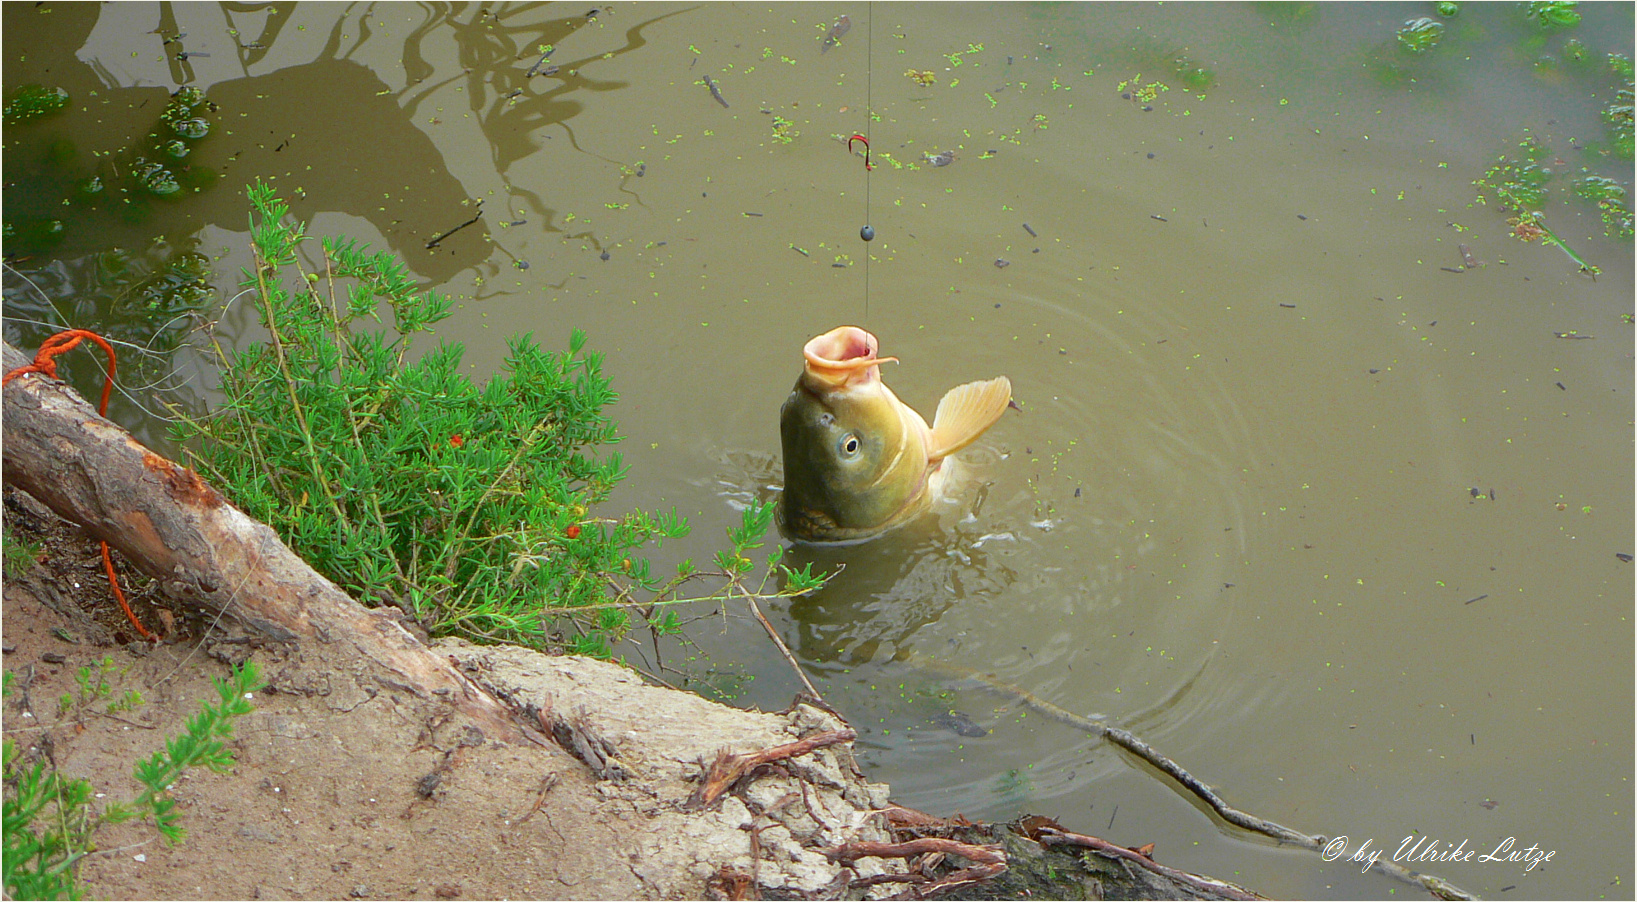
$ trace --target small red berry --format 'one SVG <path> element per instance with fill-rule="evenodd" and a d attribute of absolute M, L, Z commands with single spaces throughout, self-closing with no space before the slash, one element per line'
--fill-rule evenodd
<path fill-rule="evenodd" d="M 455 434 L 450 437 L 449 442 L 450 446 L 454 448 L 460 448 L 464 442 L 463 437 L 459 434 Z"/>
<path fill-rule="evenodd" d="M 580 535 L 581 529 L 578 524 L 574 524 L 567 527 L 564 534 L 570 539 L 575 539 Z"/>

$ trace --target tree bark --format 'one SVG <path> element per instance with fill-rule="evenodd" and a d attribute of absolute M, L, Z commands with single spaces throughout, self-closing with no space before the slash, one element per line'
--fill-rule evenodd
<path fill-rule="evenodd" d="M 38 373 L 14 378 L 3 391 L 3 480 L 39 499 L 59 515 L 86 528 L 156 580 L 173 599 L 214 613 L 225 612 L 254 632 L 280 642 L 308 640 L 345 643 L 386 671 L 376 678 L 422 697 L 441 699 L 472 717 L 490 738 L 512 741 L 538 738 L 519 726 L 512 712 L 411 635 L 394 616 L 362 606 L 293 553 L 269 527 L 245 515 L 191 470 L 150 451 L 122 428 L 98 415 L 70 386 Z M 2 343 L 5 373 L 30 362 L 12 346 Z"/>

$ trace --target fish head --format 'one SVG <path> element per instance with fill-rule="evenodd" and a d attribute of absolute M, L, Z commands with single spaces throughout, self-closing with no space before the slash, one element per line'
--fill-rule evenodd
<path fill-rule="evenodd" d="M 930 505 L 928 427 L 918 413 L 900 401 L 880 379 L 879 364 L 896 358 L 877 358 L 877 338 L 861 328 L 844 326 L 810 340 L 804 348 L 805 369 L 781 408 L 780 425 L 785 486 L 779 507 L 780 528 L 792 539 L 813 542 L 845 542 L 866 539 L 904 523 Z"/>

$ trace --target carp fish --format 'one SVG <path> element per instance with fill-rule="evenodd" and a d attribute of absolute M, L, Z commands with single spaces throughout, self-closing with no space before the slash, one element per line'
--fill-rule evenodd
<path fill-rule="evenodd" d="M 879 365 L 898 358 L 877 356 L 878 338 L 860 327 L 843 326 L 809 340 L 803 348 L 804 369 L 780 411 L 784 487 L 777 510 L 780 529 L 791 540 L 819 543 L 857 542 L 873 537 L 910 521 L 929 508 L 944 486 L 947 458 L 973 442 L 1000 418 L 1011 402 L 1011 386 L 1006 376 L 968 383 L 949 390 L 940 401 L 931 428 L 919 413 L 898 399 L 880 378 Z"/>

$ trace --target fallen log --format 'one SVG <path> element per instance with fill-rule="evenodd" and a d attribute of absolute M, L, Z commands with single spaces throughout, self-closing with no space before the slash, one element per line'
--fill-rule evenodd
<path fill-rule="evenodd" d="M 98 415 L 93 407 L 64 383 L 33 372 L 10 381 L 3 390 L 3 478 L 116 549 L 178 601 L 216 615 L 228 615 L 256 635 L 281 643 L 310 639 L 346 643 L 384 671 L 373 676 L 381 683 L 445 702 L 469 716 L 491 739 L 543 741 L 535 732 L 520 725 L 513 712 L 416 639 L 390 611 L 366 609 L 297 556 L 265 525 L 242 513 L 193 471 L 150 451 L 124 429 Z M 6 373 L 29 362 L 25 355 L 2 342 Z"/>

